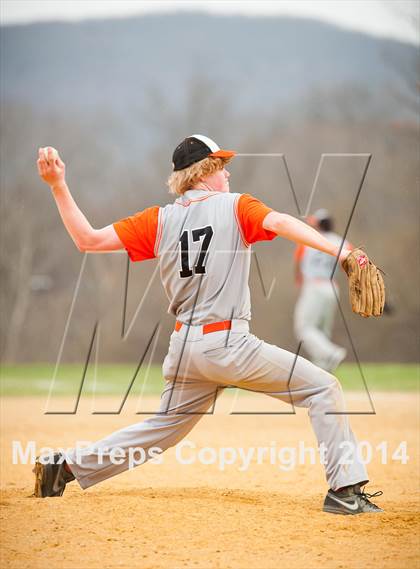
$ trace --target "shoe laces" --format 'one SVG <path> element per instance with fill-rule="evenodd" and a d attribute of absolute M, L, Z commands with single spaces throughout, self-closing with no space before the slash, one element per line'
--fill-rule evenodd
<path fill-rule="evenodd" d="M 364 491 L 364 486 L 359 493 L 356 494 L 366 501 L 367 502 L 369 503 L 371 498 L 374 498 L 383 495 L 383 491 L 378 491 L 372 494 L 370 494 Z"/>

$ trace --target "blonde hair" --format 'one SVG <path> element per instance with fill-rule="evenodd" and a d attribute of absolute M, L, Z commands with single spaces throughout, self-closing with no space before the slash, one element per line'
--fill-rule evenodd
<path fill-rule="evenodd" d="M 215 172 L 223 169 L 226 164 L 230 161 L 230 158 L 208 157 L 184 169 L 172 172 L 167 181 L 170 193 L 178 195 L 181 195 L 204 178 L 211 175 Z"/>

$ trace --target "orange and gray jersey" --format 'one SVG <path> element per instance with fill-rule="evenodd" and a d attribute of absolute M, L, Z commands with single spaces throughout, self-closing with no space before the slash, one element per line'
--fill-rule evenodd
<path fill-rule="evenodd" d="M 336 263 L 335 257 L 312 248 L 300 245 L 296 248 L 295 255 L 295 260 L 299 263 L 300 269 L 304 282 L 315 280 L 326 280 L 330 279 L 333 270 Z M 338 247 L 340 247 L 343 238 L 332 232 L 322 232 L 322 235 L 329 241 Z M 347 249 L 350 247 L 349 243 L 346 240 L 344 245 Z"/>
<path fill-rule="evenodd" d="M 273 239 L 277 234 L 262 228 L 264 217 L 272 210 L 249 194 L 210 192 L 202 190 L 190 190 L 165 208 L 153 207 L 117 222 L 113 225 L 133 262 L 158 257 L 160 261 L 161 280 L 169 300 L 169 312 L 175 315 L 180 322 L 196 325 L 235 319 L 249 320 L 251 316 L 250 297 L 248 283 L 251 255 L 251 244 L 257 241 Z"/>

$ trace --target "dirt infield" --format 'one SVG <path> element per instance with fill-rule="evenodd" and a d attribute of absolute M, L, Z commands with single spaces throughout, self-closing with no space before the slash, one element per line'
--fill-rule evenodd
<path fill-rule="evenodd" d="M 285 470 L 287 460 L 271 465 L 270 460 L 254 461 L 242 472 L 238 461 L 221 471 L 217 464 L 181 464 L 173 448 L 166 452 L 160 465 L 149 463 L 85 491 L 72 482 L 62 498 L 37 499 L 32 497 L 33 479 L 30 466 L 12 464 L 12 441 L 36 441 L 37 446 L 72 446 L 75 440 L 95 440 L 123 426 L 144 419 L 128 404 L 122 415 L 91 415 L 90 400 L 82 401 L 77 415 L 43 415 L 45 401 L 37 398 L 5 398 L 2 404 L 2 464 L 1 468 L 2 568 L 117 568 L 278 568 L 413 568 L 419 566 L 418 425 L 418 397 L 413 394 L 376 394 L 372 396 L 378 414 L 352 416 L 352 424 L 359 439 L 369 441 L 374 449 L 372 461 L 368 468 L 372 482 L 368 491 L 384 490 L 384 496 L 374 500 L 386 510 L 384 514 L 357 516 L 332 516 L 319 511 L 326 489 L 322 465 L 300 464 Z M 228 415 L 233 396 L 224 393 L 214 414 L 203 418 L 187 438 L 192 445 L 183 449 L 182 458 L 193 458 L 204 447 L 240 447 L 297 448 L 314 446 L 315 442 L 305 410 L 297 410 L 296 415 Z M 286 412 L 291 408 L 268 398 L 251 395 L 242 405 L 257 411 Z M 365 395 L 348 394 L 349 409 L 368 410 Z M 401 441 L 406 441 L 409 459 L 406 465 L 390 457 Z M 388 446 L 386 456 L 374 448 L 385 440 Z M 157 400 L 148 399 L 148 410 L 157 405 Z M 65 406 L 67 401 L 56 403 Z"/>

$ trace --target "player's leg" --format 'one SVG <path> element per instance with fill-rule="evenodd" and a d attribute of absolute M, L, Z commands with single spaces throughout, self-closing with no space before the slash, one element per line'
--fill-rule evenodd
<path fill-rule="evenodd" d="M 323 315 L 320 328 L 325 335 L 329 340 L 332 336 L 333 328 L 337 310 L 338 288 L 337 291 L 337 299 L 331 285 L 330 295 L 326 296 L 324 306 Z"/>
<path fill-rule="evenodd" d="M 221 383 L 234 385 L 247 389 L 264 393 L 296 406 L 308 408 L 311 422 L 319 443 L 326 449 L 326 477 L 330 488 L 336 489 L 368 480 L 366 469 L 357 457 L 356 448 L 357 442 L 349 424 L 348 417 L 345 413 L 345 405 L 341 386 L 334 376 L 301 357 L 297 357 L 292 353 L 264 342 L 250 334 L 245 335 L 231 334 L 227 347 L 222 344 L 203 351 L 202 370 Z M 348 452 L 350 464 L 343 464 L 343 458 L 351 448 L 354 452 Z"/>
<path fill-rule="evenodd" d="M 84 489 L 129 469 L 130 465 L 130 452 L 134 461 L 139 461 L 144 453 L 147 461 L 149 450 L 153 447 L 157 447 L 163 451 L 176 444 L 186 436 L 203 415 L 210 411 L 221 389 L 214 383 L 192 380 L 174 381 L 167 381 L 161 399 L 159 411 L 153 416 L 139 423 L 134 424 L 120 430 L 98 441 L 84 451 L 79 459 L 75 451 L 66 455 L 66 459 L 71 463 L 70 468 L 80 485 Z M 120 452 L 112 449 L 121 449 L 125 454 L 125 458 L 119 458 Z M 136 452 L 133 449 L 144 449 Z"/>
<path fill-rule="evenodd" d="M 322 307 L 319 302 L 316 288 L 310 284 L 303 285 L 298 299 L 295 306 L 294 315 L 294 328 L 295 334 L 299 341 L 305 336 L 309 335 L 310 331 L 314 330 L 318 330 L 322 320 Z M 308 353 L 311 349 L 311 344 L 309 340 L 307 345 Z"/>
<path fill-rule="evenodd" d="M 335 318 L 337 310 L 337 300 L 339 296 L 338 288 L 335 284 L 335 294 L 334 291 L 332 284 L 330 290 L 326 289 L 325 293 L 324 310 L 320 329 L 324 333 L 325 337 L 329 339 L 334 350 L 331 350 L 328 358 L 322 367 L 328 371 L 334 371 L 345 358 L 347 354 L 347 352 L 345 348 L 334 343 L 331 340 Z"/>
<path fill-rule="evenodd" d="M 270 395 L 292 403 L 298 407 L 307 407 L 309 411 L 309 416 L 319 444 L 323 444 L 326 450 L 326 477 L 330 487 L 336 489 L 368 480 L 366 469 L 357 456 L 357 441 L 350 426 L 346 410 L 344 398 L 341 386 L 337 379 L 332 375 L 303 358 L 274 346 L 264 343 L 259 356 L 266 362 L 271 362 L 273 366 L 272 370 L 266 372 L 266 378 L 271 377 L 282 386 L 286 375 L 288 384 L 288 393 L 273 391 Z M 348 453 L 349 462 L 343 460 Z"/>
<path fill-rule="evenodd" d="M 323 366 L 325 359 L 328 354 L 328 346 L 325 350 L 325 339 L 323 331 L 321 329 L 323 314 L 322 296 L 320 297 L 319 292 L 315 284 L 306 284 L 303 287 L 295 308 L 294 317 L 294 328 L 296 337 L 302 344 L 302 348 L 307 354 L 311 361 L 318 365 Z"/>
<path fill-rule="evenodd" d="M 335 363 L 342 354 L 341 360 L 346 355 L 342 353 L 342 349 L 330 340 L 330 334 L 326 333 L 325 326 L 326 318 L 328 319 L 327 313 L 331 312 L 331 318 L 333 318 L 336 302 L 330 282 L 322 283 L 315 283 L 306 284 L 303 289 L 295 310 L 294 323 L 295 333 L 298 340 L 303 342 L 302 347 L 314 364 L 328 370 L 332 370 L 336 367 Z"/>

